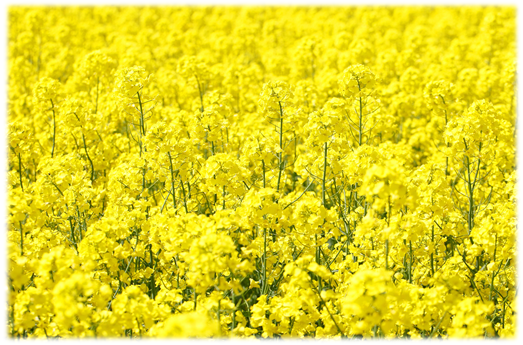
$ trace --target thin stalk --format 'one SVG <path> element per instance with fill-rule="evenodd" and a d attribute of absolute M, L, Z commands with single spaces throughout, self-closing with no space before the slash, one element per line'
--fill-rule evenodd
<path fill-rule="evenodd" d="M 267 229 L 263 228 L 264 243 L 263 254 L 263 262 L 262 281 L 262 288 L 261 292 L 263 296 L 266 289 L 267 281 L 266 283 L 267 277 L 266 278 L 267 270 L 267 266 L 266 268 L 267 262 Z"/>
<path fill-rule="evenodd" d="M 18 155 L 19 167 L 19 178 L 20 184 L 22 191 L 24 191 L 22 179 L 22 173 L 21 160 L 21 156 L 19 151 Z"/>
<path fill-rule="evenodd" d="M 202 115 L 204 111 L 203 98 L 203 94 L 201 86 L 199 79 L 195 73 L 195 79 L 196 77 L 199 93 L 201 105 L 201 108 L 200 108 Z"/>
<path fill-rule="evenodd" d="M 385 260 L 386 269 L 388 270 L 389 268 L 388 260 L 389 252 L 389 241 L 390 240 L 386 239 L 385 244 L 385 249 L 386 253 Z"/>
<path fill-rule="evenodd" d="M 360 95 L 359 100 L 359 106 L 360 110 L 359 115 L 359 134 L 358 143 L 360 147 L 362 144 L 362 133 L 363 127 L 362 129 L 363 123 L 362 107 L 363 108 L 362 102 L 362 98 Z"/>
<path fill-rule="evenodd" d="M 76 250 L 77 248 L 76 239 L 74 233 L 74 228 L 73 226 L 72 221 L 70 218 L 69 220 L 71 232 L 71 241 L 73 244 L 75 248 Z"/>
<path fill-rule="evenodd" d="M 474 209 L 474 200 L 473 196 L 474 190 L 472 185 L 470 167 L 470 162 L 468 156 L 465 156 L 466 162 L 467 173 L 468 177 L 467 184 L 469 195 L 469 209 L 467 218 L 468 226 L 468 233 L 470 234 L 474 225 L 473 223 Z"/>
<path fill-rule="evenodd" d="M 327 164 L 327 160 L 328 146 L 326 141 L 324 144 L 324 161 L 322 185 L 322 204 L 325 208 L 326 201 L 325 197 L 326 185 L 326 180 Z"/>
<path fill-rule="evenodd" d="M 386 239 L 385 244 L 385 250 L 386 254 L 385 259 L 386 269 L 390 268 L 389 267 L 388 263 L 389 249 L 389 239 Z M 388 197 L 388 206 L 387 221 L 387 225 L 390 226 L 391 212 L 391 205 L 390 194 Z"/>
<path fill-rule="evenodd" d="M 434 263 L 434 256 L 432 252 L 431 251 L 430 257 L 431 265 L 431 270 L 432 276 L 433 278 L 435 274 Z M 433 223 L 432 228 L 431 239 L 433 247 L 434 249 L 434 225 Z"/>
<path fill-rule="evenodd" d="M 142 135 L 145 136 L 145 126 L 144 121 L 145 121 L 144 117 L 145 115 L 143 111 L 142 101 L 141 100 L 140 94 L 141 93 L 137 92 L 137 95 L 140 108 L 140 123 L 141 127 Z"/>
<path fill-rule="evenodd" d="M 144 165 L 144 167 L 142 171 L 142 191 L 144 191 L 146 187 L 146 182 L 145 178 L 146 172 L 146 165 Z M 141 193 L 140 194 L 141 196 Z"/>
<path fill-rule="evenodd" d="M 183 197 L 184 201 L 184 207 L 187 214 L 189 213 L 188 211 L 186 198 L 185 189 L 182 177 L 180 175 L 180 180 L 181 184 Z"/>
<path fill-rule="evenodd" d="M 234 330 L 236 326 L 236 317 L 235 319 L 236 307 L 235 298 L 234 289 L 232 289 L 231 292 L 231 299 L 233 303 L 234 307 L 232 314 L 232 323 L 231 330 Z"/>
<path fill-rule="evenodd" d="M 263 188 L 266 188 L 266 181 L 265 164 L 263 159 L 262 161 L 262 168 L 263 184 Z"/>
<path fill-rule="evenodd" d="M 490 286 L 489 297 L 489 301 L 493 300 L 492 299 L 492 296 L 494 284 L 495 274 L 496 273 L 492 272 L 492 277 Z M 495 263 L 497 248 L 497 235 L 496 233 L 495 242 L 495 247 L 494 251 L 493 260 Z"/>
<path fill-rule="evenodd" d="M 447 314 L 447 312 L 446 310 L 442 317 L 439 321 L 435 328 L 434 328 L 429 336 L 429 338 L 432 338 L 434 334 L 438 331 L 439 327 L 441 324 L 444 318 Z"/>
<path fill-rule="evenodd" d="M 107 306 L 107 309 L 110 310 L 112 303 L 112 302 L 115 298 L 120 290 L 123 288 L 122 285 L 125 284 L 121 282 L 120 275 L 120 270 L 117 270 L 119 284 L 115 292 L 112 297 Z M 127 264 L 127 266 L 124 272 L 126 275 L 131 265 L 131 264 L 136 257 L 132 256 Z"/>
<path fill-rule="evenodd" d="M 295 320 L 295 317 L 290 317 L 290 324 L 288 334 L 292 336 L 292 332 Z"/>
<path fill-rule="evenodd" d="M 319 297 L 326 309 L 331 319 L 335 325 L 338 331 L 342 336 L 342 337 L 346 337 L 345 333 L 343 332 L 334 318 L 325 301 L 322 297 L 321 294 L 320 290 L 316 289 L 314 286 L 314 284 L 311 284 L 313 287 L 316 291 Z M 312 277 L 311 279 L 311 283 L 312 283 Z"/>
<path fill-rule="evenodd" d="M 170 154 L 170 152 L 168 152 L 168 154 L 170 165 L 170 171 L 172 182 L 171 193 L 173 197 L 173 205 L 175 211 L 176 209 L 176 200 L 174 187 L 175 183 L 175 179 L 172 162 L 172 158 Z M 183 181 L 182 183 L 182 188 L 183 186 Z"/>
<path fill-rule="evenodd" d="M 362 139 L 363 121 L 363 115 L 362 108 L 363 110 L 362 99 L 361 95 L 360 93 L 359 102 L 359 106 L 360 110 L 358 115 L 359 121 L 359 132 L 358 143 L 360 147 L 362 144 Z M 359 80 L 357 80 L 358 84 L 358 88 L 361 93 L 361 88 Z"/>
<path fill-rule="evenodd" d="M 299 200 L 308 190 L 315 180 L 313 179 L 305 189 L 300 196 L 299 196 L 293 201 L 284 207 L 283 208 L 282 210 L 284 210 Z"/>
<path fill-rule="evenodd" d="M 90 163 L 91 169 L 91 181 L 94 182 L 94 166 L 92 161 L 88 153 L 86 144 L 85 137 L 83 131 L 82 132 L 82 136 L 84 148 L 84 150 L 88 159 Z"/>
<path fill-rule="evenodd" d="M 25 255 L 24 254 L 23 249 L 23 244 L 24 236 L 22 224 L 23 223 L 19 222 L 20 228 L 20 233 L 21 243 L 20 241 L 21 256 Z"/>
<path fill-rule="evenodd" d="M 448 165 L 449 158 L 447 155 L 446 159 L 445 174 L 445 176 L 449 176 Z M 448 121 L 447 111 L 445 109 L 445 127 L 447 127 Z M 449 143 L 447 141 L 446 146 L 449 147 Z M 443 100 L 443 97 L 442 98 Z M 444 100 L 443 101 L 444 103 Z"/>
<path fill-rule="evenodd" d="M 320 249 L 318 245 L 318 234 L 315 234 L 315 239 L 316 255 L 316 262 L 319 266 L 320 262 Z"/>
<path fill-rule="evenodd" d="M 322 181 L 322 206 L 326 207 L 325 206 L 326 202 L 325 194 L 326 188 L 326 175 L 328 146 L 326 141 L 324 144 L 324 165 Z M 315 234 L 316 248 L 316 261 L 319 266 L 320 263 L 320 249 L 318 245 L 318 236 L 319 235 Z M 318 276 L 318 281 L 320 287 L 321 285 L 321 280 Z"/>
<path fill-rule="evenodd" d="M 279 143 L 280 151 L 278 155 L 278 163 L 279 161 L 278 167 L 279 171 L 278 173 L 277 188 L 277 192 L 279 192 L 280 188 L 280 184 L 282 172 L 283 156 L 283 110 L 281 104 L 281 102 L 279 102 L 280 112 L 280 118 L 279 139 Z"/>
<path fill-rule="evenodd" d="M 129 126 L 127 122 L 127 120 L 125 120 L 126 134 L 128 141 L 127 140 L 128 146 L 128 150 L 130 154 L 131 152 L 131 140 L 129 136 L 130 135 L 129 132 Z"/>
<path fill-rule="evenodd" d="M 150 277 L 151 293 L 151 299 L 155 299 L 156 295 L 155 281 L 154 278 L 154 270 Z M 150 266 L 153 270 L 155 269 L 154 264 L 152 250 L 152 246 L 150 246 L 149 249 L 150 262 Z"/>
<path fill-rule="evenodd" d="M 412 242 L 413 241 L 409 240 L 409 253 L 410 257 L 409 270 L 409 283 L 412 283 L 412 271 L 413 257 L 412 246 Z"/>
<path fill-rule="evenodd" d="M 221 314 L 220 316 L 221 308 L 221 299 L 219 300 L 218 301 L 217 316 L 218 320 L 218 324 L 221 325 Z M 221 327 L 220 328 L 221 330 Z"/>
<path fill-rule="evenodd" d="M 171 191 L 170 189 L 164 201 L 160 210 L 160 213 L 162 213 L 166 203 L 171 193 Z"/>
<path fill-rule="evenodd" d="M 194 309 L 196 312 L 197 304 L 197 298 L 196 289 L 194 288 Z"/>
<path fill-rule="evenodd" d="M 506 307 L 506 301 L 504 298 L 503 303 L 502 320 L 502 327 L 503 329 L 505 325 L 505 321 Z"/>
<path fill-rule="evenodd" d="M 223 198 L 222 207 L 223 205 L 223 210 L 227 209 L 226 208 L 226 202 L 225 198 L 226 194 L 226 189 L 224 185 L 223 187 L 223 195 L 222 193 Z"/>
<path fill-rule="evenodd" d="M 145 118 L 144 120 L 145 113 L 144 115 L 141 99 L 139 92 L 137 92 L 137 94 L 140 110 L 140 131 L 139 129 L 140 137 L 139 141 L 140 153 L 140 157 L 142 156 L 142 152 L 146 152 L 146 150 L 144 146 L 143 147 L 143 142 L 142 140 L 145 135 L 145 123 L 144 125 Z"/>
<path fill-rule="evenodd" d="M 84 227 L 84 231 L 87 231 L 87 227 L 85 223 L 85 220 L 81 218 L 80 212 L 78 206 L 76 206 L 77 216 L 77 221 L 79 232 L 80 242 L 83 238 L 82 231 L 82 223 Z"/>
<path fill-rule="evenodd" d="M 53 99 L 50 99 L 51 105 L 52 103 L 53 121 L 53 139 L 51 156 L 53 159 L 54 155 L 55 146 L 56 130 L 56 122 L 55 118 L 56 116 L 54 108 L 54 104 L 52 100 Z"/>

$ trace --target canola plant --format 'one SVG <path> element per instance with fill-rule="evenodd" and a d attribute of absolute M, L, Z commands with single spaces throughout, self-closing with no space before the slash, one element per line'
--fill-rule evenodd
<path fill-rule="evenodd" d="M 11 7 L 8 11 L 8 325 L 11 338 L 147 337 L 332 338 L 513 338 L 516 332 L 515 209 L 516 62 L 515 7 Z"/>

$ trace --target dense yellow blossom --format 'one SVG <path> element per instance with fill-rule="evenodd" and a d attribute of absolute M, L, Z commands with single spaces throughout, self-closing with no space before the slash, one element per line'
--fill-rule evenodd
<path fill-rule="evenodd" d="M 516 188 L 515 7 L 17 7 L 9 7 L 8 88 L 8 333 L 11 338 L 163 338 L 167 337 L 312 338 L 512 338 L 516 331 Z"/>

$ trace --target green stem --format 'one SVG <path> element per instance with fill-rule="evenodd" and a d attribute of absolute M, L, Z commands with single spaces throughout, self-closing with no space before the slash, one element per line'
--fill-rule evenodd
<path fill-rule="evenodd" d="M 175 211 L 176 209 L 176 201 L 174 185 L 175 185 L 175 179 L 172 162 L 172 158 L 170 154 L 170 152 L 168 152 L 168 154 L 170 165 L 170 171 L 172 183 L 172 185 L 171 189 L 172 189 L 171 193 L 173 197 L 173 205 Z M 183 186 L 183 181 L 182 183 L 182 188 Z"/>
<path fill-rule="evenodd" d="M 324 144 L 324 161 L 322 185 L 322 204 L 325 208 L 326 201 L 325 197 L 326 185 L 326 180 L 327 164 L 327 160 L 328 146 L 326 141 Z"/>
<path fill-rule="evenodd" d="M 316 262 L 319 266 L 320 262 L 320 249 L 318 243 L 318 234 L 315 234 L 315 239 L 316 255 Z"/>
<path fill-rule="evenodd" d="M 21 160 L 21 156 L 19 151 L 18 155 L 19 165 L 19 178 L 20 184 L 22 191 L 24 191 L 22 179 L 22 173 Z"/>
<path fill-rule="evenodd" d="M 430 255 L 431 265 L 431 270 L 432 276 L 433 278 L 435 274 L 434 263 L 434 255 L 432 251 Z M 431 238 L 433 249 L 434 251 L 434 225 L 433 223 L 432 228 Z"/>
<path fill-rule="evenodd" d="M 218 300 L 218 307 L 217 312 L 218 324 L 221 325 L 221 300 L 222 299 Z M 221 327 L 220 328 L 221 330 Z"/>
<path fill-rule="evenodd" d="M 385 260 L 386 268 L 388 271 L 389 267 L 388 261 L 389 251 L 389 241 L 390 240 L 386 239 L 385 244 L 385 249 L 386 253 Z"/>
<path fill-rule="evenodd" d="M 359 97 L 359 106 L 360 110 L 359 115 L 359 136 L 358 143 L 360 147 L 362 144 L 362 131 L 363 121 L 362 116 L 363 118 L 362 111 L 363 106 L 362 103 L 362 99 L 363 98 Z"/>
<path fill-rule="evenodd" d="M 140 94 L 138 91 L 137 94 L 140 110 L 140 123 L 142 135 L 145 136 L 145 127 L 144 120 L 145 122 L 143 108 L 141 100 Z"/>
<path fill-rule="evenodd" d="M 267 262 L 267 229 L 263 228 L 264 243 L 263 254 L 263 262 L 262 281 L 262 292 L 261 290 L 262 295 L 264 294 L 266 289 L 267 283 L 267 276 L 266 278 L 267 272 L 267 266 L 266 268 Z"/>
<path fill-rule="evenodd" d="M 215 154 L 215 150 L 214 141 L 210 141 L 211 147 L 211 153 L 213 157 Z M 211 131 L 211 130 L 210 126 L 211 125 L 207 126 L 208 132 L 209 134 Z M 206 137 L 207 139 L 207 134 Z"/>
<path fill-rule="evenodd" d="M 162 213 L 166 203 L 172 191 L 170 190 L 169 190 L 167 195 L 165 199 L 164 200 L 164 201 L 160 210 L 160 213 Z"/>
<path fill-rule="evenodd" d="M 266 188 L 266 181 L 265 164 L 263 159 L 262 161 L 262 168 L 263 184 L 263 188 Z"/>
<path fill-rule="evenodd" d="M 326 188 L 326 182 L 327 160 L 327 154 L 328 146 L 326 141 L 324 144 L 324 165 L 322 183 L 322 206 L 326 207 L 325 206 L 326 202 L 325 194 Z M 320 249 L 318 243 L 318 234 L 315 234 L 316 248 L 316 262 L 319 266 L 320 262 Z M 321 279 L 322 278 L 318 277 L 318 283 L 321 288 Z"/>
<path fill-rule="evenodd" d="M 140 152 L 140 157 L 142 156 L 142 152 L 145 152 L 146 150 L 143 144 L 142 140 L 145 135 L 145 129 L 144 120 L 145 122 L 142 104 L 141 99 L 139 92 L 137 92 L 137 94 L 140 110 L 140 138 L 139 142 Z"/>
<path fill-rule="evenodd" d="M 495 274 L 496 273 L 492 272 L 492 277 L 490 286 L 489 297 L 489 301 L 493 300 L 492 299 L 492 296 L 494 284 Z M 497 235 L 496 233 L 495 242 L 495 247 L 494 251 L 493 260 L 495 263 L 497 248 Z"/>
<path fill-rule="evenodd" d="M 409 271 L 409 283 L 412 283 L 412 273 L 413 255 L 412 246 L 412 242 L 413 241 L 409 240 L 409 252 L 410 256 Z"/>
<path fill-rule="evenodd" d="M 182 177 L 180 175 L 181 187 L 182 187 L 182 191 L 184 202 L 184 207 L 187 214 L 189 213 L 188 211 L 186 198 L 185 189 Z"/>
<path fill-rule="evenodd" d="M 24 236 L 22 224 L 23 223 L 19 222 L 20 228 L 20 232 L 21 244 L 20 242 L 21 256 L 25 255 L 24 254 L 23 249 L 23 244 Z"/>
<path fill-rule="evenodd" d="M 233 288 L 231 291 L 231 300 L 234 306 L 232 313 L 232 323 L 231 330 L 234 330 L 236 326 L 236 320 L 235 316 L 236 310 L 236 306 L 234 290 Z"/>
<path fill-rule="evenodd" d="M 72 221 L 70 218 L 69 220 L 71 232 L 71 241 L 75 247 L 76 250 L 77 248 L 76 239 L 74 233 L 74 228 L 73 226 Z"/>
<path fill-rule="evenodd" d="M 202 115 L 204 111 L 203 98 L 203 94 L 201 86 L 199 79 L 195 73 L 195 77 L 197 82 L 199 93 L 201 105 L 201 108 L 200 108 Z"/>
<path fill-rule="evenodd" d="M 223 187 L 223 195 L 222 193 L 223 198 L 222 205 L 223 203 L 222 207 L 223 205 L 223 210 L 227 209 L 226 208 L 226 199 L 225 201 L 226 193 L 226 189 L 224 185 Z"/>
<path fill-rule="evenodd" d="M 53 159 L 54 155 L 55 146 L 56 130 L 56 122 L 55 118 L 56 116 L 54 108 L 54 104 L 51 98 L 50 100 L 52 105 L 53 119 L 53 139 L 51 156 Z"/>
<path fill-rule="evenodd" d="M 331 319 L 335 325 L 338 331 L 342 336 L 342 337 L 346 337 L 345 333 L 343 332 L 334 318 L 325 301 L 322 297 L 321 294 L 321 290 L 317 289 L 314 285 L 311 277 L 311 284 L 313 288 L 317 293 L 321 301 L 325 307 Z"/>
<path fill-rule="evenodd" d="M 279 171 L 278 173 L 277 188 L 277 192 L 279 192 L 280 188 L 280 184 L 282 172 L 283 156 L 283 110 L 281 104 L 281 102 L 279 102 L 280 112 L 280 118 L 279 139 L 279 143 L 280 151 L 278 155 L 278 163 L 279 161 L 278 167 Z"/>
<path fill-rule="evenodd" d="M 197 306 L 197 297 L 196 290 L 194 287 L 194 310 L 196 310 Z"/>
<path fill-rule="evenodd" d="M 85 137 L 82 130 L 82 138 L 83 140 L 84 150 L 88 159 L 90 163 L 91 169 L 91 181 L 94 182 L 94 167 L 93 162 L 90 157 L 88 153 L 87 147 L 86 144 Z"/>
<path fill-rule="evenodd" d="M 441 324 L 448 311 L 445 311 L 445 312 L 442 317 L 439 321 L 438 323 L 429 336 L 429 338 L 432 338 L 434 334 L 436 334 L 439 328 L 439 327 Z"/>

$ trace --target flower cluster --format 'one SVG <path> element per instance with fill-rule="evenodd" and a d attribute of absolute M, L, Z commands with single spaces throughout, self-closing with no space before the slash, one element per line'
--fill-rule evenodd
<path fill-rule="evenodd" d="M 515 8 L 507 7 L 24 7 L 9 7 L 8 179 L 8 333 L 11 338 L 151 337 L 328 338 L 511 338 L 516 332 L 515 208 L 516 190 Z"/>

